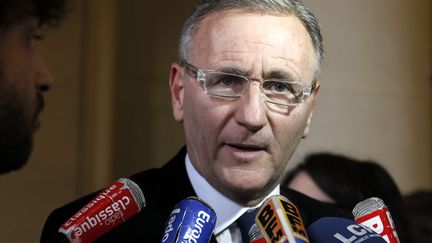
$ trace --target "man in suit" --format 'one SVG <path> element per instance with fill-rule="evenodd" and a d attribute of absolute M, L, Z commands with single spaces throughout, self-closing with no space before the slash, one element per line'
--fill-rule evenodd
<path fill-rule="evenodd" d="M 144 242 L 157 242 L 162 238 L 165 222 L 175 204 L 188 196 L 197 196 L 213 206 L 218 218 L 211 242 L 248 242 L 240 233 L 236 221 L 246 211 L 260 206 L 265 199 L 276 194 L 283 194 L 299 207 L 306 226 L 323 216 L 340 216 L 339 212 L 299 193 L 279 186 L 286 165 L 301 139 L 307 137 L 320 83 L 317 78 L 322 58 L 322 40 L 317 22 L 312 13 L 298 0 L 207 0 L 198 4 L 184 26 L 180 42 L 179 55 L 180 62 L 172 64 L 169 81 L 174 119 L 184 125 L 186 145 L 174 158 L 161 168 L 142 172 L 131 177 L 141 188 L 145 196 L 147 205 L 139 214 L 102 237 L 100 241 Z M 60 226 L 96 194 L 91 194 L 54 211 L 47 220 L 41 238 L 43 242 L 53 236 Z"/>
<path fill-rule="evenodd" d="M 33 134 L 39 126 L 38 116 L 43 108 L 43 98 L 42 93 L 49 90 L 53 84 L 53 77 L 33 46 L 35 41 L 42 39 L 40 31 L 41 26 L 55 24 L 63 17 L 65 0 L 1 0 L 0 5 L 0 174 L 19 169 L 26 163 L 30 154 L 32 147 Z"/>

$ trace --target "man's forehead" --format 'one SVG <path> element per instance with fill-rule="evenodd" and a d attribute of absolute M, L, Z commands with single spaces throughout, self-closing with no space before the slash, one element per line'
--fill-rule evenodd
<path fill-rule="evenodd" d="M 196 47 L 198 46 L 207 47 L 211 46 L 215 47 L 219 46 L 225 48 L 231 49 L 232 52 L 241 51 L 242 45 L 247 42 L 251 45 L 254 41 L 255 44 L 272 45 L 279 48 L 284 48 L 285 42 L 290 37 L 290 42 L 295 41 L 299 48 L 306 46 L 313 47 L 309 33 L 299 19 L 295 15 L 281 16 L 254 14 L 246 12 L 230 10 L 216 13 L 208 16 L 201 22 L 193 37 L 192 45 Z"/>
<path fill-rule="evenodd" d="M 192 59 L 196 64 L 205 63 L 201 68 L 214 69 L 231 69 L 237 73 L 247 76 L 264 79 L 271 78 L 277 78 L 291 80 L 310 80 L 314 79 L 308 75 L 302 78 L 299 74 L 304 72 L 297 71 L 299 64 L 310 68 L 314 73 L 314 67 L 313 63 L 314 55 L 313 47 L 308 32 L 297 17 L 293 15 L 285 16 L 264 15 L 232 10 L 211 15 L 203 21 L 192 43 L 191 54 Z"/>
<path fill-rule="evenodd" d="M 249 11 L 241 9 L 228 9 L 226 10 L 222 10 L 213 12 L 208 14 L 202 18 L 198 26 L 198 30 L 202 25 L 204 25 L 208 24 L 211 25 L 215 23 L 225 22 L 228 21 L 228 24 L 233 19 L 238 17 L 245 18 L 253 18 L 260 17 L 264 18 L 268 17 L 281 18 L 281 19 L 286 18 L 294 18 L 298 19 L 298 17 L 290 13 L 283 14 L 279 13 L 261 13 Z"/>

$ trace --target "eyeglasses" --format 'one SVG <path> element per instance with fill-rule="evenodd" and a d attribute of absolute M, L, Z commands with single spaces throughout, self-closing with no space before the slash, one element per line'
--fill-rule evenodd
<path fill-rule="evenodd" d="M 199 69 L 192 65 L 184 61 L 183 60 L 182 65 L 185 69 L 187 73 L 196 79 L 200 83 L 206 94 L 217 97 L 226 98 L 239 98 L 246 92 L 249 87 L 250 80 L 245 76 L 229 73 L 211 70 L 207 70 Z M 316 87 L 316 80 L 313 81 L 311 85 L 307 85 L 299 81 L 293 81 L 274 79 L 268 79 L 260 82 L 261 93 L 265 101 L 282 106 L 296 106 L 300 104 L 310 96 Z"/>

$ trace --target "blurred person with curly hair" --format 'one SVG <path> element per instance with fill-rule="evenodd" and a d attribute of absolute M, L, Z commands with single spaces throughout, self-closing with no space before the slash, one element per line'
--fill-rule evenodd
<path fill-rule="evenodd" d="M 39 125 L 38 117 L 44 106 L 43 93 L 51 89 L 54 81 L 51 73 L 34 47 L 34 42 L 43 39 L 39 29 L 44 26 L 53 26 L 58 24 L 64 16 L 66 7 L 66 0 L 1 0 L 0 5 L 0 174 L 19 169 L 26 163 L 31 153 L 33 142 L 33 135 Z"/>

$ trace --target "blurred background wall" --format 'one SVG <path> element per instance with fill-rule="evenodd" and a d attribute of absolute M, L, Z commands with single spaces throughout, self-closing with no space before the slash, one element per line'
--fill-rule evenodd
<path fill-rule="evenodd" d="M 53 209 L 83 194 L 105 186 L 118 177 L 125 177 L 144 169 L 163 165 L 184 142 L 182 128 L 172 120 L 168 84 L 169 65 L 177 59 L 176 49 L 181 26 L 195 1 L 189 0 L 167 2 L 157 1 L 123 0 L 72 0 L 71 12 L 61 28 L 47 30 L 46 39 L 38 47 L 56 78 L 55 89 L 46 96 L 46 108 L 42 118 L 42 126 L 35 139 L 35 149 L 28 165 L 23 169 L 0 177 L 1 202 L 0 242 L 37 242 L 44 220 Z M 304 140 L 290 162 L 289 168 L 301 161 L 307 153 L 322 151 L 336 152 L 362 159 L 374 159 L 389 170 L 405 194 L 419 189 L 432 189 L 432 16 L 431 0 L 406 1 L 402 0 L 351 0 L 305 0 L 320 20 L 325 41 L 326 57 L 321 78 L 321 88 L 310 137 Z"/>

